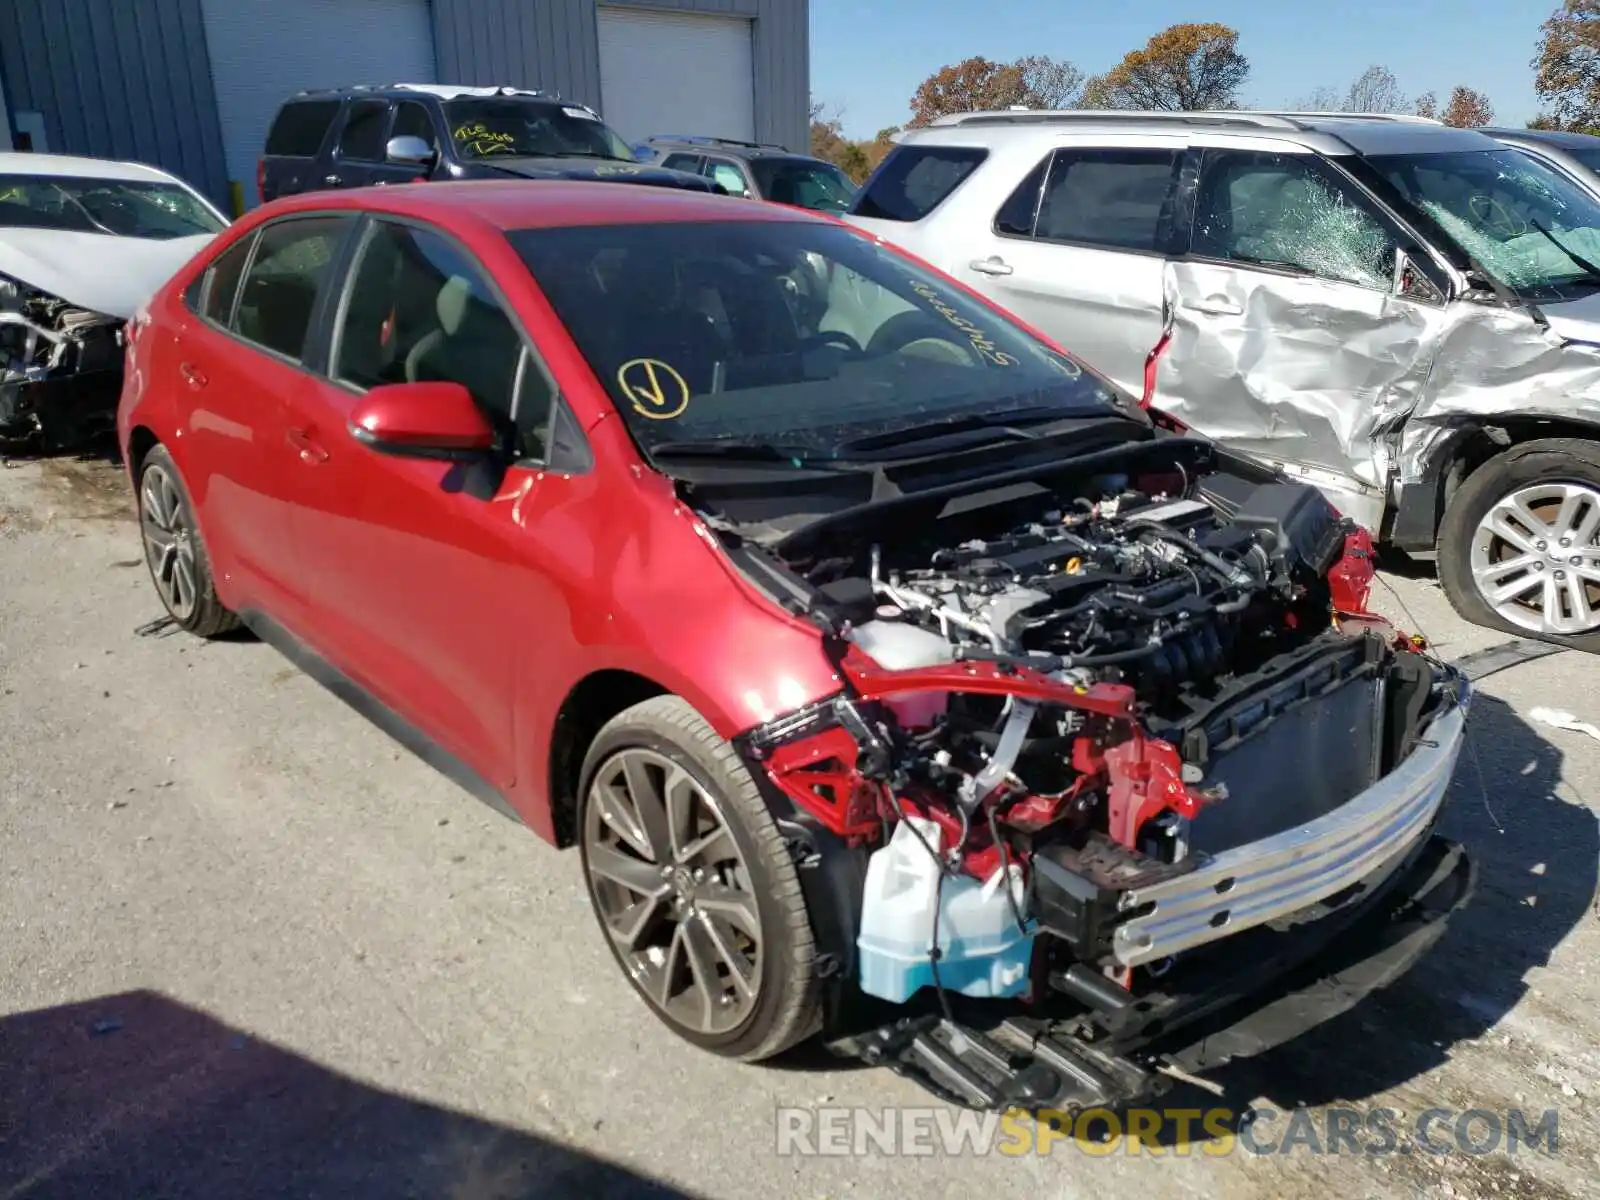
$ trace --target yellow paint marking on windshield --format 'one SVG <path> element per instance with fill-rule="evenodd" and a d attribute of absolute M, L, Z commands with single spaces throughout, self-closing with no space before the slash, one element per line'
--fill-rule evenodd
<path fill-rule="evenodd" d="M 499 133 L 489 130 L 487 126 L 481 122 L 465 124 L 455 130 L 454 137 L 459 140 L 466 140 L 481 141 L 487 143 L 502 143 L 509 144 L 514 142 L 514 135 L 507 133 Z"/>
<path fill-rule="evenodd" d="M 659 420 L 677 418 L 687 409 L 692 393 L 684 377 L 674 368 L 661 360 L 642 358 L 624 363 L 617 371 L 618 383 L 638 413 L 648 419 Z"/>
<path fill-rule="evenodd" d="M 999 366 L 1012 366 L 1017 364 L 1018 359 L 999 350 L 985 330 L 964 316 L 936 290 L 919 280 L 913 279 L 909 281 L 913 291 L 955 328 L 967 336 L 973 348 L 984 360 Z"/>
<path fill-rule="evenodd" d="M 1058 372 L 1071 379 L 1081 378 L 1082 368 L 1076 363 L 1065 357 L 1049 350 L 1040 348 L 1036 351 L 1043 360 Z"/>

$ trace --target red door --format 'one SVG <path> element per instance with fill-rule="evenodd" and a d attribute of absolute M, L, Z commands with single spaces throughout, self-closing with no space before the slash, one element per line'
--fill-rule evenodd
<path fill-rule="evenodd" d="M 315 620 L 305 633 L 326 658 L 492 783 L 507 788 L 513 782 L 514 649 L 526 627 L 517 603 L 519 576 L 510 542 L 518 535 L 513 503 L 529 472 L 512 470 L 494 496 L 473 495 L 461 485 L 462 468 L 443 463 L 392 457 L 360 445 L 344 428 L 359 395 L 331 383 L 313 383 L 294 406 L 290 422 L 316 450 L 302 461 L 293 523 L 298 559 L 311 582 Z"/>
<path fill-rule="evenodd" d="M 513 714 L 515 649 L 526 632 L 527 579 L 512 545 L 522 537 L 517 504 L 534 472 L 513 467 L 485 489 L 476 485 L 473 470 L 448 463 L 391 456 L 360 444 L 347 431 L 351 411 L 370 387 L 444 378 L 465 385 L 489 414 L 509 421 L 524 346 L 519 333 L 484 282 L 484 273 L 452 239 L 414 225 L 378 221 L 356 257 L 326 379 L 315 380 L 289 404 L 289 435 L 304 442 L 292 527 L 298 557 L 311 583 L 316 620 L 306 633 L 325 657 L 492 783 L 508 788 L 514 780 Z"/>
<path fill-rule="evenodd" d="M 308 379 L 299 369 L 250 351 L 201 321 L 191 319 L 181 328 L 177 350 L 179 379 L 189 405 L 186 454 L 182 462 L 214 560 L 232 604 L 265 609 L 287 618 L 302 607 L 308 594 L 298 572 L 290 523 L 292 480 L 285 475 L 292 458 L 285 443 L 287 398 L 307 385 Z"/>

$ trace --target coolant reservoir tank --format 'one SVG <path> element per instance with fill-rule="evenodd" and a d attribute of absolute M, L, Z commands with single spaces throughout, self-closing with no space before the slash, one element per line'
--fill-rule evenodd
<path fill-rule="evenodd" d="M 903 670 L 938 665 L 953 661 L 952 648 L 946 639 L 933 632 L 908 623 L 892 620 L 872 620 L 855 627 L 847 636 L 866 654 L 887 670 Z"/>

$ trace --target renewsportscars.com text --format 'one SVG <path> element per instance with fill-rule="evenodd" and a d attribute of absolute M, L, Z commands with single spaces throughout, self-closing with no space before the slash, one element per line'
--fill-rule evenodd
<path fill-rule="evenodd" d="M 781 1156 L 1018 1156 L 1064 1152 L 1092 1155 L 1308 1155 L 1341 1154 L 1372 1156 L 1424 1154 L 1477 1156 L 1557 1151 L 1559 1119 L 1557 1109 L 1539 1111 L 1430 1108 L 1413 1114 L 1390 1108 L 1252 1109 L 1245 1113 L 1229 1108 L 1135 1108 L 1119 1113 L 1097 1108 L 1074 1114 L 1048 1109 L 989 1113 L 940 1107 L 915 1108 L 779 1107 L 775 1113 L 776 1152 Z"/>

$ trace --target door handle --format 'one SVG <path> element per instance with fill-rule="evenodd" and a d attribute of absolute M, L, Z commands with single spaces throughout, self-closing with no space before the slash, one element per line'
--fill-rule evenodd
<path fill-rule="evenodd" d="M 309 435 L 308 431 L 300 429 L 289 429 L 286 436 L 288 443 L 297 450 L 302 461 L 314 465 L 327 461 L 329 457 L 328 452 Z"/>
<path fill-rule="evenodd" d="M 1237 316 L 1243 314 L 1243 307 L 1222 297 L 1213 297 L 1185 306 L 1194 311 L 1205 315 L 1220 316 Z"/>
<path fill-rule="evenodd" d="M 190 363 L 182 363 L 179 368 L 180 374 L 185 381 L 191 388 L 198 389 L 205 387 L 209 381 L 204 373 Z"/>
<path fill-rule="evenodd" d="M 998 256 L 992 256 L 986 259 L 973 260 L 969 265 L 971 269 L 980 273 L 992 276 L 1005 276 L 1013 273 L 1014 268 Z"/>
<path fill-rule="evenodd" d="M 331 185 L 337 185 L 340 181 L 340 176 L 336 174 L 331 174 L 324 177 L 324 183 Z"/>

